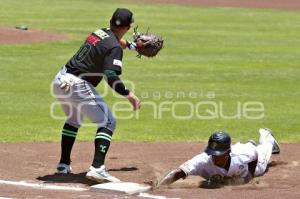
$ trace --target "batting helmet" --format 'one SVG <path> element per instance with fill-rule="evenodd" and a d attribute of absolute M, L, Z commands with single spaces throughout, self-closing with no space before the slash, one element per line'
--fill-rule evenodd
<path fill-rule="evenodd" d="M 209 155 L 219 156 L 222 155 L 231 149 L 231 139 L 229 135 L 225 132 L 223 131 L 219 131 L 221 132 L 216 132 L 211 135 L 209 139 L 207 149 L 206 147 L 205 152 Z"/>

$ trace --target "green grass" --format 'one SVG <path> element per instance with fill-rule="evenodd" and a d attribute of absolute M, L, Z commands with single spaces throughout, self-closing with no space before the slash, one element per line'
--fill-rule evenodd
<path fill-rule="evenodd" d="M 39 29 L 67 34 L 69 38 L 67 41 L 29 45 L 0 45 L 0 52 L 0 137 L 2 142 L 59 141 L 63 121 L 50 118 L 50 106 L 55 100 L 50 93 L 50 83 L 59 69 L 77 50 L 88 33 L 99 27 L 106 27 L 112 13 L 116 7 L 128 7 L 134 11 L 136 24 L 144 31 L 149 26 L 151 30 L 163 36 L 165 40 L 165 47 L 156 59 L 137 59 L 134 52 L 125 52 L 122 79 L 133 81 L 136 87 L 135 92 L 145 102 L 152 102 L 159 105 L 167 101 L 175 102 L 180 101 L 190 102 L 195 105 L 205 101 L 223 104 L 225 115 L 235 115 L 237 103 L 245 103 L 251 101 L 261 102 L 264 106 L 264 118 L 257 120 L 251 120 L 244 117 L 237 119 L 228 119 L 220 118 L 205 120 L 196 117 L 186 120 L 174 119 L 169 111 L 163 112 L 162 119 L 154 119 L 152 106 L 145 104 L 139 113 L 139 119 L 119 119 L 114 138 L 118 140 L 143 141 L 206 141 L 211 132 L 218 130 L 226 130 L 231 134 L 235 141 L 258 137 L 257 128 L 266 126 L 273 129 L 281 142 L 300 142 L 300 85 L 300 12 L 228 8 L 212 8 L 155 4 L 144 6 L 123 1 L 84 1 L 58 0 L 46 1 L 30 0 L 26 1 L 16 0 L 0 0 L 0 26 L 26 25 L 32 29 Z M 96 127 L 83 127 L 80 131 L 79 140 L 93 140 Z M 105 99 L 111 107 L 117 102 L 127 100 L 117 98 L 109 94 Z M 182 115 L 189 113 L 187 106 L 178 106 L 175 114 Z M 195 91 L 198 97 L 176 96 L 181 91 L 186 95 Z M 213 99 L 207 96 L 211 91 L 216 95 Z M 157 100 L 157 93 L 164 96 Z M 62 114 L 61 110 L 57 108 L 57 114 Z M 130 38 L 131 30 L 126 37 Z M 204 114 L 205 108 L 199 111 Z M 173 105 L 165 105 L 166 109 Z"/>

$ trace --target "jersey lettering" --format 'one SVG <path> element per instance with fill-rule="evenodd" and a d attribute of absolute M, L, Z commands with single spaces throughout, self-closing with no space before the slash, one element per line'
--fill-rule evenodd
<path fill-rule="evenodd" d="M 96 46 L 97 43 L 101 41 L 99 38 L 99 37 L 92 35 L 90 35 L 86 40 L 86 41 L 94 46 Z"/>
<path fill-rule="evenodd" d="M 91 50 L 91 46 L 88 42 L 87 44 L 83 45 L 77 53 L 76 58 L 76 60 L 80 62 L 85 59 L 85 58 L 90 51 Z"/>
<path fill-rule="evenodd" d="M 110 37 L 107 33 L 100 29 L 96 31 L 93 33 L 102 39 L 109 38 Z"/>
<path fill-rule="evenodd" d="M 112 30 L 106 28 L 104 29 L 99 29 L 92 33 L 87 36 L 84 42 L 78 50 L 70 60 L 66 63 L 66 67 L 70 73 L 78 75 L 85 73 L 102 73 L 106 69 L 111 69 L 116 71 L 118 76 L 123 71 L 121 67 L 122 63 L 123 51 L 121 47 L 118 39 Z M 85 77 L 85 80 L 91 83 L 95 87 L 100 83 L 103 78 L 98 75 L 89 77 Z"/>

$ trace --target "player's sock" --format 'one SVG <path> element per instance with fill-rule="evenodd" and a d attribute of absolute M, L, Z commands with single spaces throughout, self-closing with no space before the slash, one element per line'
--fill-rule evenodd
<path fill-rule="evenodd" d="M 98 168 L 104 164 L 105 158 L 106 155 L 109 148 L 112 137 L 113 132 L 105 128 L 99 128 L 97 131 L 95 139 L 95 151 L 94 158 L 92 166 L 96 168 Z"/>
<path fill-rule="evenodd" d="M 66 123 L 65 122 L 62 132 L 61 149 L 61 156 L 60 163 L 64 163 L 65 164 L 70 165 L 71 160 L 70 159 L 72 148 L 76 138 L 78 130 L 78 128 L 72 126 Z"/>

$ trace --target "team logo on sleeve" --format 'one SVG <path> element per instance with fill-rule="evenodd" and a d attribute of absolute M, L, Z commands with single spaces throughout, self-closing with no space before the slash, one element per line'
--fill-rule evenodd
<path fill-rule="evenodd" d="M 116 65 L 122 67 L 122 61 L 120 60 L 114 59 L 113 61 L 113 65 Z"/>
<path fill-rule="evenodd" d="M 93 35 L 91 35 L 87 37 L 86 41 L 94 46 L 96 46 L 97 43 L 101 41 L 100 38 L 97 37 Z"/>
<path fill-rule="evenodd" d="M 213 142 L 211 145 L 212 150 L 213 149 L 216 149 L 218 145 L 216 142 Z"/>

